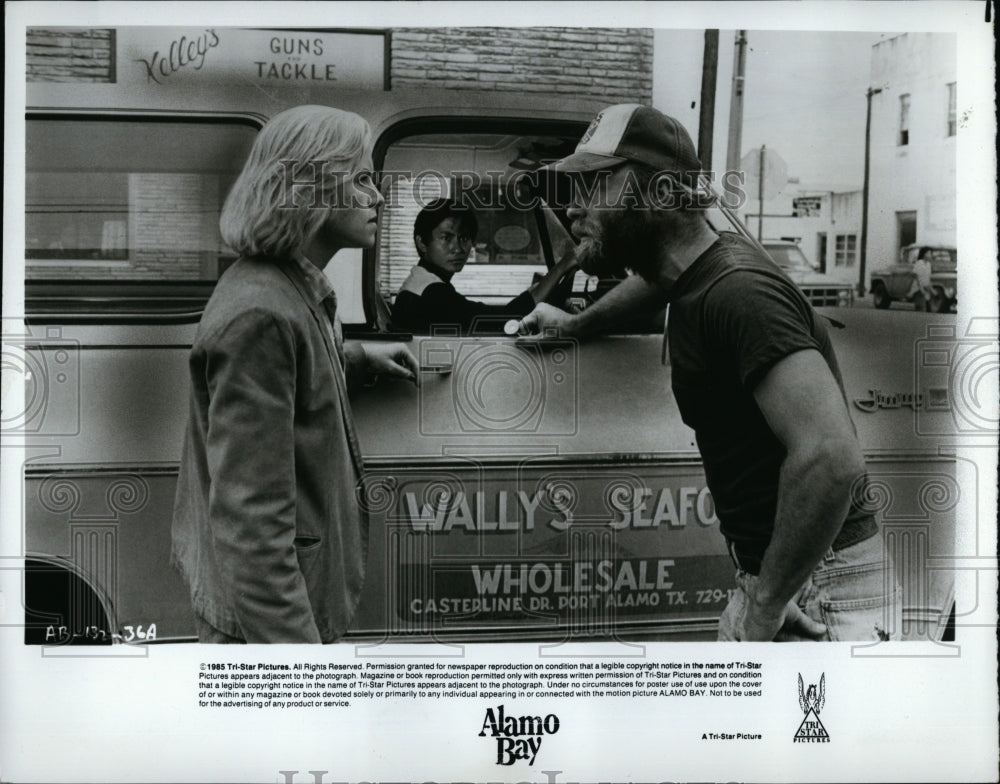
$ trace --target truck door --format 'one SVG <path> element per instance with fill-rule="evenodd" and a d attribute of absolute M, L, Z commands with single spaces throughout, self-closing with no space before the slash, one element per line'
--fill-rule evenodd
<path fill-rule="evenodd" d="M 371 526 L 370 578 L 355 625 L 358 633 L 416 638 L 469 639 L 692 637 L 714 639 L 716 620 L 735 584 L 692 434 L 680 420 L 669 391 L 670 369 L 661 363 L 663 314 L 624 334 L 582 344 L 555 336 L 545 346 L 521 347 L 495 323 L 483 318 L 471 337 L 444 319 L 410 344 L 422 367 L 422 387 L 381 382 L 352 401 L 366 459 Z M 412 224 L 421 207 L 440 195 L 469 198 L 480 226 L 470 261 L 451 283 L 470 299 L 494 303 L 510 301 L 574 245 L 556 209 L 513 188 L 518 175 L 571 151 L 585 126 L 519 123 L 467 124 L 392 132 L 379 146 L 375 164 L 386 176 L 378 252 L 371 275 L 379 298 L 389 306 L 417 259 Z M 582 304 L 616 281 L 588 280 L 581 272 L 556 295 L 559 306 L 576 299 Z"/>

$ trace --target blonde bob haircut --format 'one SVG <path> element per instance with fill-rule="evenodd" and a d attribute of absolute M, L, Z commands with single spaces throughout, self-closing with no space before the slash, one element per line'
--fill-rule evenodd
<path fill-rule="evenodd" d="M 371 149 L 371 133 L 367 122 L 357 114 L 321 105 L 302 105 L 279 113 L 266 123 L 255 140 L 247 161 L 227 197 L 220 215 L 220 230 L 223 241 L 239 255 L 284 257 L 297 253 L 320 227 L 328 215 L 329 207 L 324 207 L 326 177 L 321 178 L 322 172 L 342 177 L 355 173 Z"/>

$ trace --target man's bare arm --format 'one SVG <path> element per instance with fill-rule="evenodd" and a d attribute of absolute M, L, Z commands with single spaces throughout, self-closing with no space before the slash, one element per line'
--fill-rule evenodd
<path fill-rule="evenodd" d="M 754 389 L 754 396 L 772 431 L 787 449 L 779 480 L 777 509 L 772 540 L 766 551 L 744 625 L 744 640 L 771 640 L 783 626 L 797 626 L 799 631 L 816 636 L 823 633 L 822 625 L 811 621 L 791 601 L 834 541 L 848 510 L 852 485 L 865 471 L 864 458 L 840 390 L 821 353 L 812 349 L 793 353 L 777 363 Z"/>
<path fill-rule="evenodd" d="M 544 335 L 545 331 L 555 329 L 563 336 L 582 338 L 608 331 L 639 314 L 651 312 L 663 306 L 667 298 L 660 285 L 649 283 L 637 275 L 631 275 L 589 307 L 577 314 L 570 314 L 551 306 L 540 304 L 519 322 L 518 334 L 522 336 Z"/>

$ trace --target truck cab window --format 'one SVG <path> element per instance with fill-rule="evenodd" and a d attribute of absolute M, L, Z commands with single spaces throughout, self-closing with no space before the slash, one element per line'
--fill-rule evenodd
<path fill-rule="evenodd" d="M 576 247 L 565 216 L 565 204 L 547 198 L 545 177 L 535 173 L 537 169 L 573 150 L 579 134 L 541 136 L 516 133 L 455 133 L 422 133 L 402 137 L 387 146 L 382 164 L 383 207 L 375 280 L 379 295 L 390 309 L 420 258 L 414 239 L 414 225 L 420 210 L 441 197 L 460 202 L 473 213 L 477 229 L 465 265 L 449 280 L 456 291 L 470 300 L 498 307 L 513 301 Z M 558 286 L 547 301 L 566 310 L 586 307 L 619 281 L 597 279 L 578 271 Z M 654 332 L 662 328 L 662 319 L 636 326 L 629 331 Z"/>
<path fill-rule="evenodd" d="M 26 280 L 30 281 L 214 281 L 234 255 L 221 243 L 217 221 L 221 205 L 249 150 L 257 129 L 246 121 L 167 121 L 159 118 L 46 116 L 27 119 L 25 238 Z"/>

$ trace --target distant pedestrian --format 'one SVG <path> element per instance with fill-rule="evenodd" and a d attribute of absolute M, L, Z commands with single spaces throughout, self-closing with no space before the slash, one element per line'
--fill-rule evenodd
<path fill-rule="evenodd" d="M 913 302 L 916 309 L 929 311 L 931 307 L 931 299 L 933 295 L 933 290 L 931 282 L 932 269 L 931 260 L 933 252 L 932 248 L 924 246 L 920 249 L 917 260 L 913 263 L 914 280 L 908 295 Z"/>

